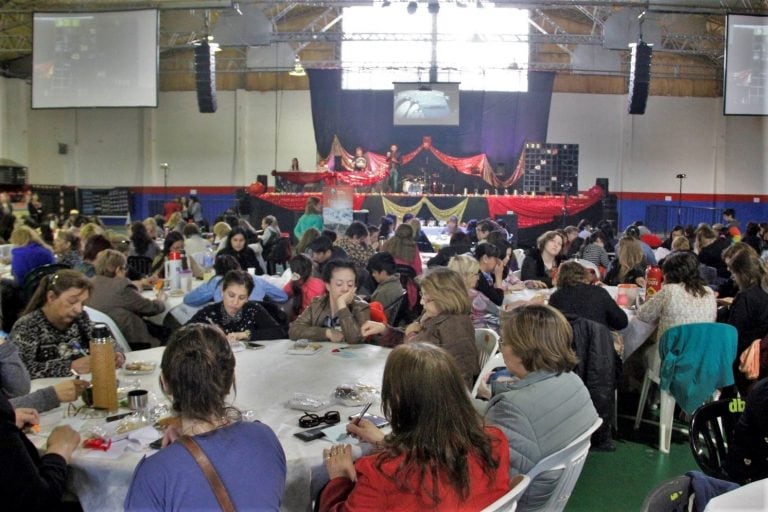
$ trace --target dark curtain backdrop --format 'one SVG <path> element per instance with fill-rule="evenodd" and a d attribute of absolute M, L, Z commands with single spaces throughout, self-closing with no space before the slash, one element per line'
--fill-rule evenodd
<path fill-rule="evenodd" d="M 338 135 L 343 147 L 350 152 L 358 145 L 368 150 L 384 154 L 393 143 L 398 145 L 401 154 L 407 153 L 420 145 L 423 136 L 431 135 L 434 147 L 452 156 L 469 156 L 485 153 L 494 166 L 505 162 L 508 167 L 516 165 L 524 141 L 546 142 L 547 129 L 554 77 L 554 72 L 529 72 L 529 91 L 524 93 L 460 91 L 460 126 L 451 126 L 393 127 L 393 91 L 341 90 L 341 70 L 308 69 L 313 121 L 318 152 L 323 156 L 329 153 L 334 135 Z"/>

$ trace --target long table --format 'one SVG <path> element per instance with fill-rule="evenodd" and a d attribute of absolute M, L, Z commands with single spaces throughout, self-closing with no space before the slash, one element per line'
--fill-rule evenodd
<path fill-rule="evenodd" d="M 343 421 L 352 414 L 359 412 L 360 406 L 351 407 L 332 403 L 331 394 L 337 385 L 363 383 L 380 389 L 384 365 L 389 349 L 370 345 L 362 345 L 355 349 L 335 351 L 342 345 L 327 343 L 314 355 L 291 355 L 287 353 L 294 343 L 288 340 L 261 341 L 267 347 L 259 350 L 246 350 L 236 353 L 236 393 L 229 398 L 242 411 L 253 411 L 256 419 L 270 426 L 279 438 L 286 455 L 288 472 L 281 510 L 303 512 L 308 509 L 310 468 L 322 464 L 322 449 L 329 444 L 323 439 L 305 443 L 292 435 L 300 430 L 297 419 L 304 414 L 286 406 L 296 393 L 305 393 L 330 399 L 330 405 L 319 410 L 320 415 L 329 410 L 339 410 Z M 79 498 L 85 511 L 121 510 L 136 465 L 143 456 L 153 454 L 152 449 L 141 452 L 127 452 L 113 460 L 87 458 L 84 448 L 78 448 L 71 462 L 73 468 L 71 486 Z M 162 398 L 158 383 L 159 365 L 164 347 L 127 353 L 127 362 L 138 361 L 158 362 L 158 368 L 152 374 L 136 377 L 123 375 L 123 371 L 118 371 L 118 378 L 127 381 L 140 378 L 140 387 Z M 61 421 L 66 406 L 42 414 L 41 423 L 45 429 Z M 62 379 L 40 379 L 32 382 L 35 389 L 47 386 Z M 87 425 L 103 423 L 103 420 L 87 420 Z M 380 413 L 378 400 L 370 411 Z M 254 482 L 258 482 L 258 475 L 253 475 Z"/>

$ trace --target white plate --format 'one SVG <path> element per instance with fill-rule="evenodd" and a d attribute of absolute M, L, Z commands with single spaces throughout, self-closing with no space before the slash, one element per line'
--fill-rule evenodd
<path fill-rule="evenodd" d="M 157 363 L 155 362 L 133 361 L 135 362 L 126 363 L 122 371 L 127 375 L 142 375 L 151 374 L 155 371 L 157 367 Z M 141 365 L 141 369 L 129 369 L 128 366 L 131 365 L 137 365 Z"/>
<path fill-rule="evenodd" d="M 322 345 L 318 343 L 312 343 L 304 347 L 294 347 L 288 350 L 287 353 L 293 355 L 311 355 L 315 354 L 321 350 Z"/>

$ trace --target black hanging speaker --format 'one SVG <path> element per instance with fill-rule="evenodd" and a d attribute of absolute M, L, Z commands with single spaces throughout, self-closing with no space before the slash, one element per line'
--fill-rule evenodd
<path fill-rule="evenodd" d="M 652 47 L 644 42 L 640 41 L 638 43 L 631 45 L 631 57 L 628 98 L 629 102 L 628 109 L 629 114 L 644 114 L 645 112 L 649 92 L 652 51 Z"/>
<path fill-rule="evenodd" d="M 197 95 L 199 110 L 202 113 L 215 113 L 217 108 L 215 76 L 215 53 L 206 41 L 195 47 L 195 74 Z"/>
<path fill-rule="evenodd" d="M 603 195 L 605 196 L 609 194 L 609 179 L 607 178 L 596 178 L 596 182 L 595 185 L 603 189 L 604 194 Z"/>

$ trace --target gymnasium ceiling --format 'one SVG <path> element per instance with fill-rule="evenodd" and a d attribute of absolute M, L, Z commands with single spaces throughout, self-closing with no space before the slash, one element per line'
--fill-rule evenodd
<path fill-rule="evenodd" d="M 97 0 L 76 2 L 71 0 L 0 0 L 0 71 L 6 76 L 28 79 L 31 73 L 32 13 L 38 11 L 113 10 L 154 7 L 161 9 L 160 36 L 160 82 L 162 90 L 194 90 L 192 46 L 210 34 L 223 48 L 217 55 L 217 84 L 220 89 L 306 89 L 306 78 L 288 77 L 296 54 L 306 68 L 340 68 L 340 43 L 342 39 L 343 7 L 357 5 L 375 5 L 385 9 L 406 8 L 407 0 L 329 0 L 287 2 L 270 0 Z M 644 40 L 654 44 L 651 94 L 716 96 L 721 94 L 724 57 L 725 13 L 768 15 L 768 0 L 574 0 L 522 1 L 498 0 L 491 4 L 482 0 L 439 0 L 442 5 L 449 3 L 524 8 L 530 11 L 529 34 L 509 36 L 526 38 L 531 46 L 529 69 L 557 71 L 556 90 L 582 92 L 625 93 L 629 53 L 625 44 L 637 38 L 641 21 Z M 417 0 L 421 10 L 438 0 Z M 382 38 L 381 34 L 365 34 L 357 37 Z M 415 41 L 429 34 L 412 34 Z"/>

